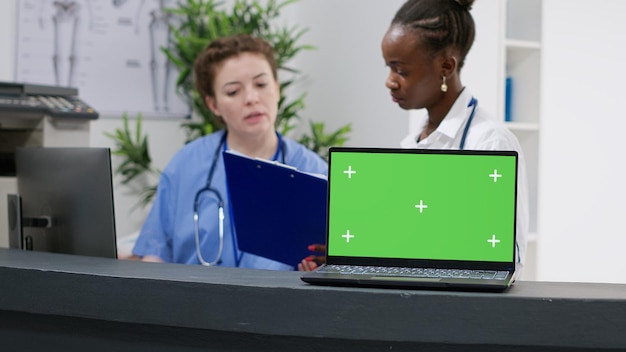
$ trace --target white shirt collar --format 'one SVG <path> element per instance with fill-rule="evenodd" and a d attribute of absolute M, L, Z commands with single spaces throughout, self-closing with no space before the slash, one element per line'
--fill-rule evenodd
<path fill-rule="evenodd" d="M 473 96 L 469 90 L 464 88 L 459 96 L 438 127 L 427 138 L 422 140 L 418 144 L 417 139 L 425 127 L 428 120 L 428 116 L 427 112 L 416 124 L 417 128 L 401 141 L 402 148 L 414 148 L 425 147 L 440 139 L 445 139 L 452 142 L 455 138 L 467 119 L 467 108 Z"/>

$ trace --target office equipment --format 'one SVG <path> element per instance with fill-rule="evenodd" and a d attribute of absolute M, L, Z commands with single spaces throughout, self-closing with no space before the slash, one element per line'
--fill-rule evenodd
<path fill-rule="evenodd" d="M 38 85 L 13 82 L 0 82 L 0 200 L 0 214 L 6 214 L 7 210 L 5 200 L 8 194 L 17 194 L 17 187 L 15 161 L 15 150 L 19 147 L 86 147 L 90 145 L 90 126 L 92 121 L 99 116 L 95 110 L 79 98 L 78 90 L 74 88 Z M 8 246 L 8 238 L 6 217 L 0 215 L 0 245 Z"/>
<path fill-rule="evenodd" d="M 331 148 L 329 163 L 327 246 L 326 264 L 312 272 L 303 274 L 300 279 L 313 284 L 359 285 L 382 287 L 427 287 L 502 290 L 510 286 L 514 279 L 517 164 L 517 153 L 513 151 L 477 151 L 354 148 Z"/>
<path fill-rule="evenodd" d="M 78 89 L 74 88 L 50 86 L 21 83 L 7 82 L 0 82 L 0 111 L 11 113 L 27 113 L 42 114 L 57 118 L 98 119 L 98 112 L 92 107 L 78 97 Z"/>
<path fill-rule="evenodd" d="M 312 244 L 325 242 L 327 180 L 317 175 L 312 175 L 279 163 L 250 158 L 230 152 L 223 152 L 230 203 L 238 246 L 240 250 L 294 266 L 310 254 L 307 247 Z"/>
<path fill-rule="evenodd" d="M 3 141 L 0 145 L 0 176 L 15 176 L 15 148 L 27 146 L 89 146 L 89 121 L 96 119 L 100 116 L 97 111 L 79 98 L 77 89 L 71 88 L 10 82 L 0 82 L 0 136 Z"/>
<path fill-rule="evenodd" d="M 22 235 L 14 235 L 14 238 L 22 238 L 23 242 L 20 247 L 27 250 L 42 251 L 112 258 L 117 258 L 113 191 L 110 153 L 109 148 L 47 148 L 25 147 L 16 149 L 16 159 L 18 192 L 22 205 L 21 218 L 19 208 L 10 209 L 9 213 L 19 218 L 9 221 L 13 224 L 22 221 Z"/>

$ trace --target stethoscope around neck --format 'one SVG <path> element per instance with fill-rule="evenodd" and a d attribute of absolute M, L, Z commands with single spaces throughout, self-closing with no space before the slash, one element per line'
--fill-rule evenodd
<path fill-rule="evenodd" d="M 464 129 L 459 147 L 460 150 L 464 150 L 466 138 L 469 131 L 470 126 L 474 117 L 477 106 L 478 103 L 476 98 L 472 97 L 467 107 L 472 107 L 472 109 Z"/>
<path fill-rule="evenodd" d="M 207 179 L 206 185 L 197 192 L 194 198 L 193 212 L 195 241 L 197 257 L 203 266 L 213 266 L 221 263 L 224 246 L 224 199 L 219 191 L 211 186 L 214 173 L 216 169 L 217 163 L 222 153 L 228 149 L 226 140 L 227 136 L 227 131 L 225 131 L 215 152 L 212 160 Z M 200 198 L 205 191 L 212 194 L 217 198 L 218 216 L 218 248 L 216 256 L 213 261 L 208 261 L 204 259 L 200 249 L 199 222 L 199 210 Z M 278 147 L 272 159 L 277 160 L 280 154 L 282 163 L 286 164 L 286 147 L 284 142 L 280 133 L 276 132 L 278 139 Z M 238 267 L 242 256 L 237 256 L 237 249 L 234 234 L 232 237 L 235 263 Z"/>

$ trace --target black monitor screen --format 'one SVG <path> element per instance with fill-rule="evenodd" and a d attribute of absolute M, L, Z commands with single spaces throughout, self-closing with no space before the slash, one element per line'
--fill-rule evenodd
<path fill-rule="evenodd" d="M 117 256 L 110 149 L 106 148 L 41 148 L 25 147 L 16 149 L 16 171 L 18 190 L 22 205 L 23 247 L 32 250 L 113 258 Z"/>

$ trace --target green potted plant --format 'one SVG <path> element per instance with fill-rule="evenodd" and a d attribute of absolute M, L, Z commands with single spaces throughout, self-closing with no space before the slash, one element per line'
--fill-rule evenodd
<path fill-rule="evenodd" d="M 273 21 L 279 17 L 282 8 L 298 0 L 286 0 L 279 2 L 275 0 L 235 0 L 231 8 L 224 7 L 223 3 L 210 0 L 186 0 L 178 3 L 176 7 L 167 9 L 173 18 L 171 47 L 161 48 L 168 59 L 177 67 L 179 74 L 176 84 L 177 92 L 190 104 L 192 119 L 181 124 L 185 130 L 187 142 L 222 128 L 217 119 L 205 105 L 195 88 L 192 80 L 193 74 L 193 63 L 200 52 L 212 41 L 220 37 L 237 33 L 246 33 L 264 38 L 274 47 L 281 76 L 281 94 L 276 125 L 278 131 L 285 135 L 290 133 L 302 119 L 299 113 L 304 107 L 305 92 L 293 100 L 288 99 L 286 91 L 298 78 L 299 71 L 288 66 L 289 61 L 301 51 L 315 49 L 309 45 L 301 45 L 297 42 L 307 30 L 296 27 L 276 26 Z M 124 127 L 106 135 L 115 141 L 117 148 L 113 152 L 124 160 L 115 171 L 123 176 L 123 183 L 129 183 L 140 174 L 147 173 L 158 174 L 160 171 L 152 167 L 147 138 L 141 134 L 141 116 L 137 117 L 136 132 L 129 130 L 128 116 L 124 115 Z M 351 129 L 350 123 L 328 134 L 324 130 L 324 124 L 320 122 L 309 122 L 310 131 L 297 140 L 326 159 L 329 146 L 339 146 L 344 144 Z M 140 202 L 143 206 L 151 202 L 157 186 L 148 186 L 141 196 Z"/>

